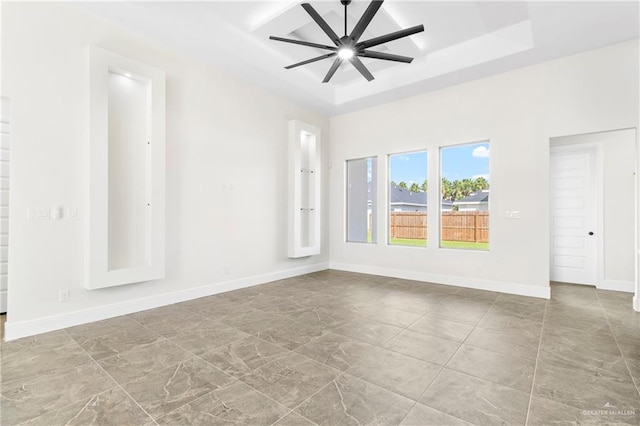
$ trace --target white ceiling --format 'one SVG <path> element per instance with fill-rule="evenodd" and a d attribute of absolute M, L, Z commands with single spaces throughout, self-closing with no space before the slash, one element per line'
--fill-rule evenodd
<path fill-rule="evenodd" d="M 331 63 L 330 59 L 288 70 L 283 67 L 327 52 L 312 48 L 269 40 L 270 35 L 304 40 L 324 44 L 332 43 L 295 0 L 275 1 L 143 2 L 109 2 L 81 3 L 82 8 L 158 41 L 171 49 L 192 55 L 275 92 L 331 115 L 358 109 L 559 57 L 640 37 L 638 3 L 634 1 L 563 2 L 467 1 L 386 1 L 360 40 L 363 40 L 419 24 L 425 24 L 424 32 L 371 49 L 414 57 L 412 64 L 362 59 L 376 79 L 369 83 L 349 64 L 345 64 L 326 85 L 321 82 Z M 308 0 L 338 34 L 343 34 L 344 9 L 338 0 Z M 354 0 L 348 9 L 348 26 L 349 32 L 369 4 L 368 0 Z"/>

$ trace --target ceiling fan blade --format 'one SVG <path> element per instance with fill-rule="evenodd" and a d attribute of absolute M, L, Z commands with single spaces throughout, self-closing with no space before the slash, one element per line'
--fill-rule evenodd
<path fill-rule="evenodd" d="M 315 43 L 292 39 L 290 39 L 274 36 L 273 36 L 268 37 L 272 40 L 273 40 L 290 43 L 295 44 L 304 45 L 302 46 L 312 47 L 320 49 L 331 50 L 337 50 L 337 47 L 328 46 Z"/>
<path fill-rule="evenodd" d="M 410 28 L 401 30 L 385 35 L 361 42 L 356 44 L 356 49 L 365 49 L 385 43 L 401 38 L 405 37 L 424 31 L 424 25 L 419 25 Z"/>
<path fill-rule="evenodd" d="M 331 66 L 323 81 L 323 83 L 325 83 L 329 82 L 339 67 L 342 61 L 342 59 L 338 57 L 335 60 Z"/>
<path fill-rule="evenodd" d="M 326 22 L 318 13 L 309 3 L 304 3 L 300 5 L 307 11 L 307 12 L 312 18 L 321 28 L 334 43 L 337 47 L 340 41 L 340 37 L 336 34 Z"/>
<path fill-rule="evenodd" d="M 351 62 L 356 69 L 369 81 L 373 81 L 374 77 L 368 70 L 358 57 L 354 56 L 351 60 Z"/>
<path fill-rule="evenodd" d="M 396 62 L 411 63 L 414 58 L 398 55 L 372 51 L 364 50 L 366 51 L 361 52 L 357 54 L 358 56 L 376 59 L 392 61 Z"/>
<path fill-rule="evenodd" d="M 354 42 L 357 42 L 381 6 L 382 6 L 383 0 L 373 0 L 369 5 L 364 13 L 354 28 L 350 36 Z"/>
<path fill-rule="evenodd" d="M 291 65 L 285 67 L 285 69 L 289 69 L 304 65 L 318 61 L 335 56 L 336 56 L 337 53 L 333 52 L 335 53 L 331 53 L 323 55 L 307 60 Z"/>

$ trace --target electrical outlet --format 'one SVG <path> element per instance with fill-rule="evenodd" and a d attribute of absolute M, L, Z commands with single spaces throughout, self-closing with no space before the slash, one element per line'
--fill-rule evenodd
<path fill-rule="evenodd" d="M 227 265 L 225 265 L 224 268 L 224 274 L 228 275 L 229 274 L 231 273 L 231 266 Z"/>
<path fill-rule="evenodd" d="M 68 290 L 60 290 L 59 293 L 59 302 L 62 303 L 69 302 L 70 298 L 70 290 L 66 289 Z"/>

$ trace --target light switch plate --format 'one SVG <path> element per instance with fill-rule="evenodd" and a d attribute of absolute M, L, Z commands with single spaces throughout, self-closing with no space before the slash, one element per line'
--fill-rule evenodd
<path fill-rule="evenodd" d="M 63 207 L 57 206 L 51 207 L 50 214 L 51 219 L 55 220 L 59 220 L 63 218 L 63 211 L 64 211 Z"/>
<path fill-rule="evenodd" d="M 51 216 L 51 214 L 50 209 L 46 208 L 45 209 L 35 208 L 28 208 L 27 211 L 27 219 L 30 220 L 49 220 Z"/>
<path fill-rule="evenodd" d="M 71 208 L 67 209 L 67 218 L 70 220 L 77 220 L 79 215 L 79 213 L 78 208 Z"/>
<path fill-rule="evenodd" d="M 521 212 L 517 210 L 513 210 L 515 211 L 506 211 L 505 217 L 508 219 L 521 219 Z"/>

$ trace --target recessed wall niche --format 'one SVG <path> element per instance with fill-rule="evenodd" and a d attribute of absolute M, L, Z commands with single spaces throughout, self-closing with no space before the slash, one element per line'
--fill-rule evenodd
<path fill-rule="evenodd" d="M 163 278 L 165 269 L 165 76 L 163 71 L 91 45 L 88 49 L 89 96 L 88 199 L 85 288 L 94 289 Z"/>
<path fill-rule="evenodd" d="M 315 127 L 292 119 L 289 123 L 289 206 L 289 257 L 294 258 L 303 257 L 320 254 L 321 248 L 320 236 L 321 232 L 321 145 L 320 129 Z"/>

